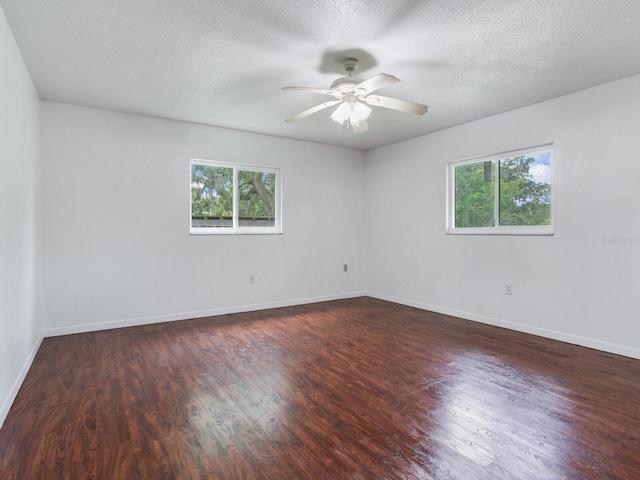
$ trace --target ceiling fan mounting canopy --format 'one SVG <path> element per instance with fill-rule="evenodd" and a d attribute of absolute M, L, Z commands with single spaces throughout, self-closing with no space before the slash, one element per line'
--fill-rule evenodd
<path fill-rule="evenodd" d="M 347 58 L 342 61 L 342 65 L 344 66 L 346 72 L 348 72 L 349 76 L 350 76 L 352 72 L 356 70 L 358 66 L 358 60 L 353 58 Z"/>
<path fill-rule="evenodd" d="M 284 87 L 283 90 L 299 90 L 333 96 L 336 100 L 326 102 L 306 110 L 285 120 L 291 122 L 299 120 L 317 112 L 335 105 L 340 104 L 331 116 L 333 120 L 341 124 L 348 120 L 355 133 L 367 132 L 368 128 L 367 120 L 371 111 L 367 104 L 414 114 L 421 115 L 427 111 L 427 106 L 413 102 L 371 94 L 373 92 L 388 85 L 399 82 L 399 79 L 392 75 L 382 73 L 366 80 L 350 75 L 357 69 L 358 63 L 357 59 L 347 58 L 342 63 L 348 76 L 340 78 L 334 81 L 329 89 L 309 87 Z"/>

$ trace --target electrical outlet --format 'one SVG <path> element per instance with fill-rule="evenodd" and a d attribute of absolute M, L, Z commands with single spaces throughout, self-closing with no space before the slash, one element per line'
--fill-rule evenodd
<path fill-rule="evenodd" d="M 513 284 L 509 283 L 506 283 L 504 286 L 504 294 L 507 295 L 512 295 L 513 293 Z"/>
<path fill-rule="evenodd" d="M 348 270 L 348 266 L 349 265 L 345 264 L 343 266 L 343 272 L 347 272 Z"/>
<path fill-rule="evenodd" d="M 256 275 L 254 274 L 249 274 L 249 283 L 255 283 L 256 279 Z"/>

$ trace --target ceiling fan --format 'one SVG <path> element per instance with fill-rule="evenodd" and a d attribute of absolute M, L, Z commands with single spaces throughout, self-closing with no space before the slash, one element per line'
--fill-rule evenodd
<path fill-rule="evenodd" d="M 306 110 L 285 120 L 287 122 L 293 122 L 304 118 L 312 114 L 335 105 L 339 105 L 331 115 L 331 119 L 341 124 L 348 120 L 347 126 L 351 125 L 355 133 L 362 133 L 369 130 L 367 120 L 372 110 L 367 105 L 382 107 L 418 115 L 423 115 L 427 110 L 428 106 L 417 103 L 379 95 L 370 95 L 376 90 L 401 81 L 395 76 L 383 73 L 366 80 L 351 75 L 358 65 L 358 60 L 351 58 L 346 58 L 342 63 L 349 76 L 340 78 L 333 82 L 329 89 L 291 86 L 282 88 L 285 90 L 300 90 L 308 92 L 326 94 L 336 98 Z"/>

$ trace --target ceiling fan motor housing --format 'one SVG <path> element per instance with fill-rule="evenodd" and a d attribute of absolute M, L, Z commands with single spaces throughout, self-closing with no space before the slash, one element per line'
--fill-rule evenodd
<path fill-rule="evenodd" d="M 353 58 L 347 58 L 342 61 L 343 66 L 348 75 L 348 76 L 337 79 L 332 83 L 330 88 L 345 94 L 350 94 L 355 93 L 355 86 L 364 81 L 362 78 L 356 77 L 352 77 L 351 75 L 358 67 L 358 60 Z"/>
<path fill-rule="evenodd" d="M 364 80 L 358 77 L 342 77 L 332 82 L 330 89 L 338 91 L 345 94 L 355 92 L 355 86 L 363 82 Z"/>

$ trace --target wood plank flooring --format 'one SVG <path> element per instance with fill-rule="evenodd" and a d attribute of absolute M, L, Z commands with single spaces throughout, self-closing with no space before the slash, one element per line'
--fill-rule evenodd
<path fill-rule="evenodd" d="M 0 479 L 17 479 L 455 479 L 640 479 L 640 361 L 367 298 L 355 299 L 45 339 L 0 433 Z"/>

